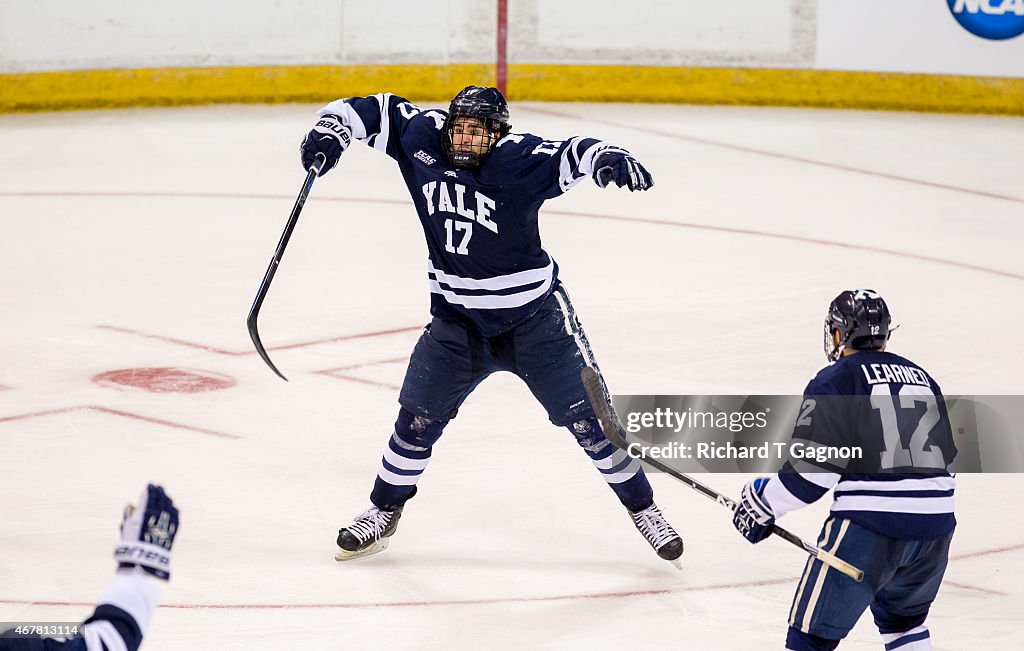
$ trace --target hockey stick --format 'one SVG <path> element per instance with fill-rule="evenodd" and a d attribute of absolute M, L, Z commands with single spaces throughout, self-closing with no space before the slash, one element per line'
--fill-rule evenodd
<path fill-rule="evenodd" d="M 581 369 L 581 376 L 587 396 L 593 408 L 607 439 L 614 445 L 623 450 L 627 450 L 626 434 L 612 410 L 607 392 L 602 380 L 595 370 L 589 367 Z M 863 580 L 863 571 L 828 552 L 820 549 L 777 525 L 772 525 L 771 532 L 805 551 L 824 563 L 858 582 Z M 734 511 L 736 507 L 735 501 L 683 473 L 668 466 L 657 459 L 645 457 L 642 461 L 680 481 L 710 499 Z"/>
<path fill-rule="evenodd" d="M 266 296 L 277 269 L 313 183 L 326 161 L 326 157 L 318 152 L 313 163 L 308 170 L 303 184 L 297 197 L 289 218 L 257 293 L 246 320 L 249 333 L 255 347 L 260 356 L 273 372 L 286 381 L 287 379 L 271 360 L 261 341 L 258 330 L 257 321 L 261 307 Z"/>

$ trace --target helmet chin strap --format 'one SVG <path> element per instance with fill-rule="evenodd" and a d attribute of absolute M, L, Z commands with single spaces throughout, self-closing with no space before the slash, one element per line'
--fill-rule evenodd
<path fill-rule="evenodd" d="M 838 339 L 838 329 L 831 327 L 830 323 L 826 321 L 825 328 L 825 336 L 826 344 L 825 348 L 826 356 L 829 362 L 834 362 L 841 358 L 846 347 L 846 343 Z"/>

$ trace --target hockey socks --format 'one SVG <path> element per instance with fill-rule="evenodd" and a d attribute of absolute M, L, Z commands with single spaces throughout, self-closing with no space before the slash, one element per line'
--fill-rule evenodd
<path fill-rule="evenodd" d="M 639 461 L 628 456 L 625 451 L 618 449 L 605 439 L 595 445 L 584 449 L 597 469 L 624 506 L 631 512 L 642 511 L 653 504 L 653 491 L 640 465 Z"/>
<path fill-rule="evenodd" d="M 430 459 L 431 449 L 412 445 L 403 441 L 395 433 L 391 438 L 382 458 L 371 495 L 371 502 L 380 509 L 391 510 L 402 506 L 415 492 L 417 484 Z"/>

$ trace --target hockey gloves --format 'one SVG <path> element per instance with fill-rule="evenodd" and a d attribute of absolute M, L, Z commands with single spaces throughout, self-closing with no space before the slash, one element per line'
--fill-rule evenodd
<path fill-rule="evenodd" d="M 597 154 L 594 164 L 594 180 L 597 185 L 603 189 L 612 181 L 619 187 L 627 186 L 630 191 L 641 191 L 649 189 L 654 184 L 652 176 L 634 157 L 624 150 L 618 149 L 609 149 Z"/>
<path fill-rule="evenodd" d="M 740 501 L 736 506 L 733 519 L 734 527 L 750 542 L 756 544 L 769 536 L 775 520 L 774 514 L 770 506 L 763 496 L 764 487 L 770 479 L 766 477 L 759 477 L 748 483 L 743 488 Z"/>
<path fill-rule="evenodd" d="M 138 568 L 160 579 L 169 580 L 170 550 L 179 525 L 179 511 L 161 487 L 149 484 L 140 497 L 137 505 L 128 505 L 125 510 L 121 527 L 121 540 L 115 550 L 115 558 L 118 562 L 120 570 Z"/>
<path fill-rule="evenodd" d="M 326 160 L 318 175 L 323 176 L 337 164 L 341 155 L 348 146 L 351 140 L 351 128 L 338 116 L 329 114 L 320 117 L 314 127 L 307 135 L 300 146 L 300 152 L 303 169 L 308 170 L 312 165 L 317 154 L 323 154 Z"/>

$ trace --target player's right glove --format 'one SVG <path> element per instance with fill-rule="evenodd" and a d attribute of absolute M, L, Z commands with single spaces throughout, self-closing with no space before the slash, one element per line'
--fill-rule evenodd
<path fill-rule="evenodd" d="M 300 146 L 300 152 L 303 169 L 309 170 L 315 159 L 317 154 L 323 154 L 326 160 L 318 176 L 323 176 L 337 164 L 341 155 L 351 142 L 351 129 L 340 116 L 328 114 L 319 118 L 314 127 L 306 136 Z"/>
<path fill-rule="evenodd" d="M 652 176 L 634 157 L 624 150 L 613 148 L 598 153 L 594 163 L 594 181 L 599 187 L 604 188 L 612 181 L 619 187 L 627 186 L 630 191 L 641 191 L 649 189 L 654 184 Z"/>
<path fill-rule="evenodd" d="M 179 511 L 160 486 L 150 484 L 143 491 L 136 506 L 129 504 L 125 509 L 121 527 L 121 540 L 115 550 L 115 557 L 121 569 L 139 568 L 156 577 L 165 580 L 169 579 L 170 551 L 179 526 Z"/>
<path fill-rule="evenodd" d="M 734 527 L 750 542 L 755 544 L 770 536 L 775 517 L 771 507 L 763 496 L 764 487 L 770 479 L 766 477 L 759 477 L 748 483 L 743 488 L 740 501 L 736 506 L 733 519 Z"/>

